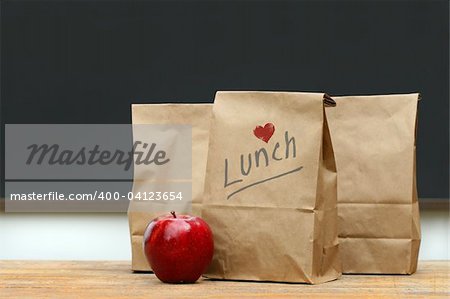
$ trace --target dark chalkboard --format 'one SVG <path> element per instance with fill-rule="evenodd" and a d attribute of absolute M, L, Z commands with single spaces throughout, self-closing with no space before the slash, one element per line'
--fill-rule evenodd
<path fill-rule="evenodd" d="M 417 151 L 419 195 L 424 198 L 449 199 L 449 1 L 22 1 L 2 0 L 1 5 L 1 99 L 2 133 L 5 123 L 130 123 L 130 103 L 173 102 L 211 102 L 216 90 L 280 90 L 325 91 L 331 94 L 375 94 L 421 92 Z"/>

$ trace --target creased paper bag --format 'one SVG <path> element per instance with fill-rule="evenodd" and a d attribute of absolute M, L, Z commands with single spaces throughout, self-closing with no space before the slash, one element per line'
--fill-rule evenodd
<path fill-rule="evenodd" d="M 340 247 L 344 273 L 369 273 L 410 274 L 416 271 L 421 236 L 416 181 L 416 136 L 418 94 L 333 97 L 338 105 L 333 109 L 326 109 L 336 159 L 338 179 L 338 198 L 339 232 Z"/>
<path fill-rule="evenodd" d="M 212 263 L 205 275 L 209 278 L 266 281 L 320 283 L 338 278 L 341 272 L 338 248 L 336 197 L 336 174 L 334 156 L 324 112 L 324 102 L 333 105 L 334 101 L 322 93 L 270 92 L 217 92 L 213 109 L 202 216 L 212 229 L 214 235 L 215 251 Z"/>
<path fill-rule="evenodd" d="M 176 213 L 187 213 L 196 215 L 200 214 L 199 206 L 201 202 L 204 188 L 204 183 L 208 145 L 210 114 L 213 106 L 209 104 L 134 104 L 132 108 L 132 118 L 133 128 L 133 136 L 136 142 L 136 135 L 145 133 L 145 127 L 139 127 L 138 124 L 167 125 L 186 125 L 191 126 L 191 140 L 179 146 L 178 153 L 191 153 L 192 177 L 188 182 L 191 199 L 185 206 L 177 205 Z M 164 204 L 164 201 L 132 200 L 129 205 L 128 214 L 132 252 L 132 271 L 151 271 L 143 251 L 143 234 L 148 223 L 156 217 L 170 211 L 166 210 L 156 213 L 153 205 Z M 143 197 L 144 192 L 167 190 L 174 191 L 184 182 L 173 178 L 171 172 L 174 168 L 162 174 L 164 181 L 158 180 L 152 180 L 152 170 L 144 165 L 134 166 L 134 172 L 133 193 Z M 182 131 L 166 130 L 172 137 L 168 145 L 175 140 L 179 139 Z M 155 173 L 155 177 L 161 177 L 160 173 Z M 154 188 L 149 189 L 149 184 L 153 184 Z M 189 150 L 180 146 L 190 146 Z M 180 168 L 179 164 L 174 166 Z M 152 135 L 147 137 L 151 139 Z"/>

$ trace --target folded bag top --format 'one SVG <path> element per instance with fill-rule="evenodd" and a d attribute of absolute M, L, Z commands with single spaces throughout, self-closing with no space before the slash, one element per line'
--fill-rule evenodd
<path fill-rule="evenodd" d="M 217 92 L 214 104 L 210 129 L 210 138 L 205 185 L 205 194 L 202 206 L 202 216 L 211 226 L 215 239 L 215 252 L 212 263 L 206 274 L 207 278 L 289 282 L 319 283 L 336 279 L 342 273 L 338 249 L 336 195 L 336 171 L 333 151 L 323 106 L 335 106 L 334 100 L 322 93 L 280 92 L 236 92 Z"/>

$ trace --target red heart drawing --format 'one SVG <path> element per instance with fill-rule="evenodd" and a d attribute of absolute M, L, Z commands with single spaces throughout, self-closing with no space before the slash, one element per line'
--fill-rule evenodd
<path fill-rule="evenodd" d="M 260 139 L 265 142 L 268 143 L 268 142 L 274 133 L 275 129 L 275 126 L 271 123 L 267 123 L 263 126 L 265 127 L 259 126 L 257 126 L 253 131 L 254 135 L 259 139 Z"/>

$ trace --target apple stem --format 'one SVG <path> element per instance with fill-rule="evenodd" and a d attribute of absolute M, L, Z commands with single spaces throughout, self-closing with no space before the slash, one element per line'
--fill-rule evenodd
<path fill-rule="evenodd" d="M 170 213 L 172 214 L 174 218 L 177 218 L 175 212 L 176 211 L 171 211 Z"/>

